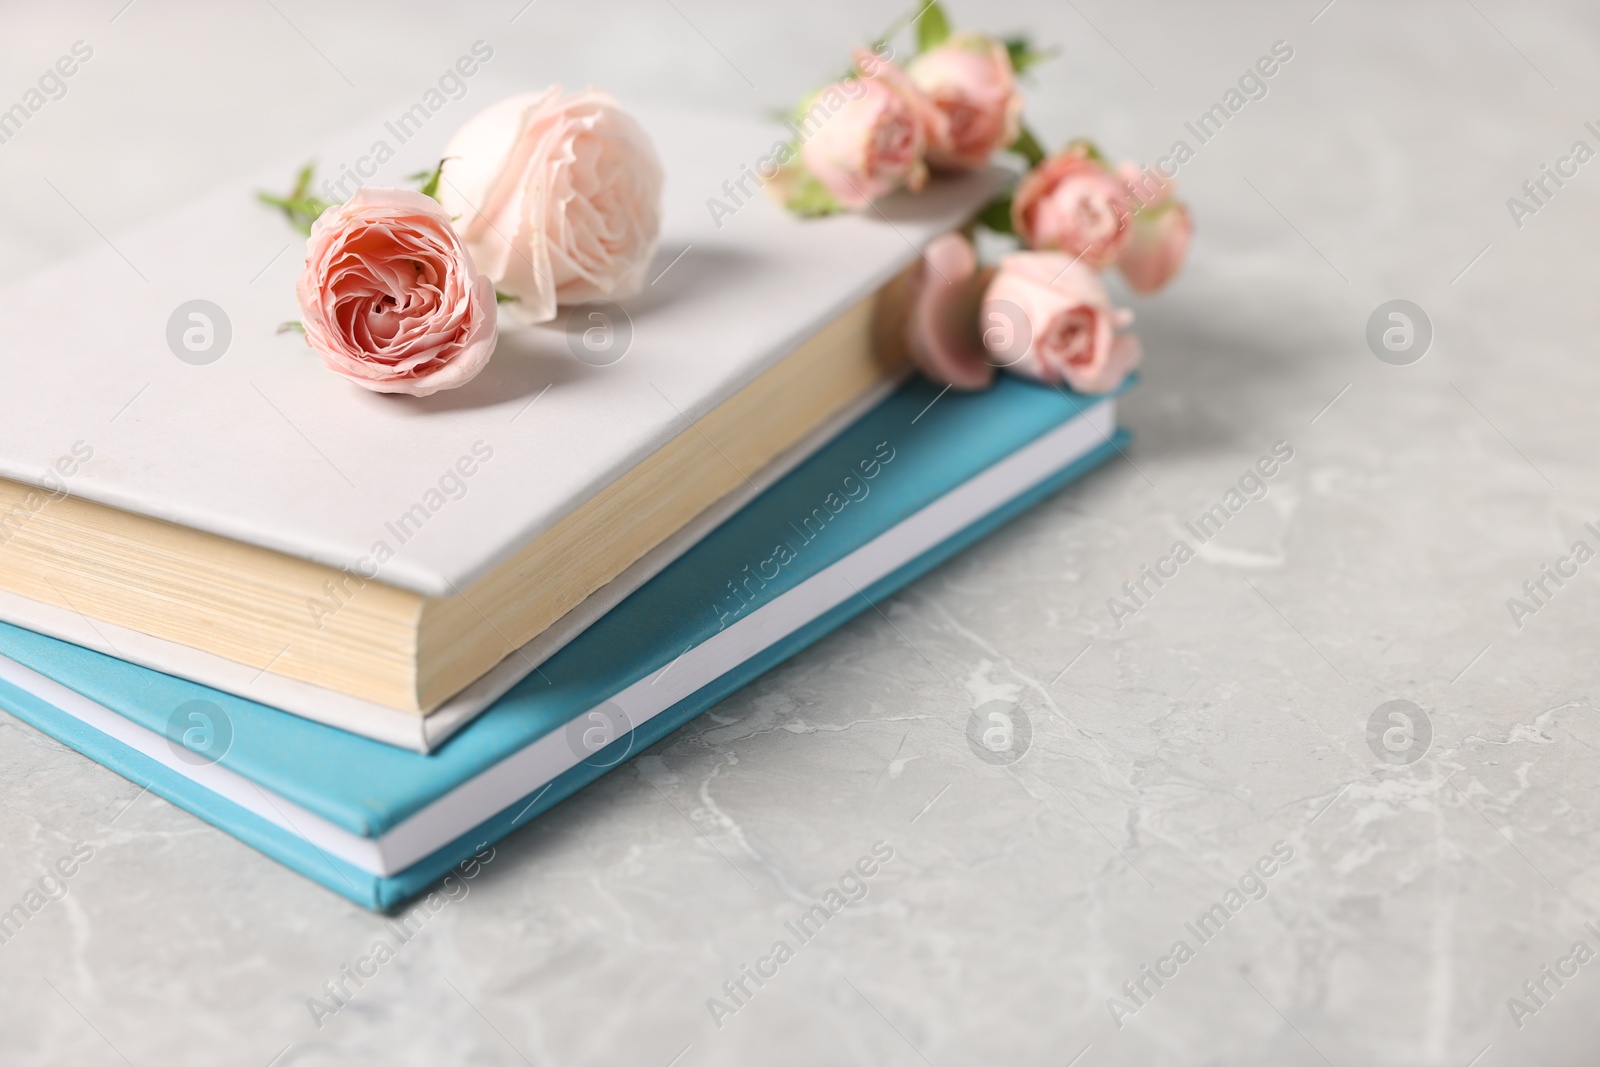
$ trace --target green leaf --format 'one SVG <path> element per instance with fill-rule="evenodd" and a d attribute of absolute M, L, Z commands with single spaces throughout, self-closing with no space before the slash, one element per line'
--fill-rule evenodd
<path fill-rule="evenodd" d="M 844 208 L 819 180 L 807 170 L 795 175 L 788 189 L 785 208 L 802 217 L 819 217 L 842 212 Z"/>
<path fill-rule="evenodd" d="M 297 172 L 295 184 L 289 198 L 293 200 L 300 200 L 305 199 L 314 176 L 314 163 L 309 162 Z"/>
<path fill-rule="evenodd" d="M 903 30 L 917 21 L 930 6 L 926 0 L 915 0 L 914 6 L 904 11 L 893 20 L 886 29 L 870 42 L 873 51 L 883 54 L 882 47 L 895 37 Z"/>
<path fill-rule="evenodd" d="M 1059 54 L 1059 48 L 1037 49 L 1026 35 L 1020 35 L 1003 40 L 1014 71 L 1018 74 L 1023 74 L 1043 62 Z"/>
<path fill-rule="evenodd" d="M 1018 36 L 1003 39 L 1012 68 L 1017 73 L 1022 73 L 1028 68 L 1028 57 L 1032 51 L 1031 44 L 1025 36 Z"/>
<path fill-rule="evenodd" d="M 1107 169 L 1112 169 L 1112 165 L 1108 159 L 1093 141 L 1087 138 L 1079 138 L 1068 144 L 1068 150 L 1082 151 L 1087 157 Z"/>
<path fill-rule="evenodd" d="M 919 53 L 927 51 L 945 42 L 950 36 L 952 31 L 948 17 L 938 0 L 930 0 L 915 18 Z"/>
<path fill-rule="evenodd" d="M 257 196 L 261 202 L 277 208 L 282 212 L 289 223 L 297 230 L 303 234 L 309 236 L 311 227 L 310 222 L 302 218 L 302 213 L 298 211 L 293 200 L 272 195 L 265 192 L 258 192 Z"/>
<path fill-rule="evenodd" d="M 1031 129 L 1024 124 L 1021 128 L 1018 137 L 1008 149 L 1013 152 L 1023 157 L 1029 165 L 1030 169 L 1038 166 L 1047 158 L 1047 153 Z"/>
<path fill-rule="evenodd" d="M 441 159 L 436 167 L 431 171 L 422 171 L 408 176 L 408 180 L 421 182 L 420 193 L 438 201 L 438 189 L 442 174 L 442 169 L 446 159 Z"/>
<path fill-rule="evenodd" d="M 305 331 L 303 323 L 297 320 L 291 320 L 279 324 L 275 332 L 280 335 L 285 333 L 294 332 L 304 335 Z"/>
<path fill-rule="evenodd" d="M 495 295 L 496 303 L 501 304 L 519 302 L 521 298 L 517 296 L 509 294 L 496 290 Z"/>
<path fill-rule="evenodd" d="M 294 185 L 287 196 L 280 196 L 263 191 L 257 193 L 258 200 L 281 211 L 289 223 L 301 233 L 309 235 L 312 225 L 324 210 L 336 203 L 311 195 L 310 189 L 314 176 L 314 164 L 308 163 L 297 172 Z"/>
<path fill-rule="evenodd" d="M 1012 210 L 1013 196 L 1008 193 L 996 198 L 984 207 L 977 217 L 977 222 L 987 228 L 997 233 L 1016 236 L 1012 218 Z"/>

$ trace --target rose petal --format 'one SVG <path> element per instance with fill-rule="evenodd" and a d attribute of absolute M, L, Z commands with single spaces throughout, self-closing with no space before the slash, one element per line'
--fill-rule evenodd
<path fill-rule="evenodd" d="M 1101 393 L 1116 388 L 1140 356 L 1136 339 L 1116 336 L 1114 330 L 1131 322 L 1131 312 L 1111 307 L 1108 296 L 1095 271 L 1063 253 L 1025 252 L 1004 257 L 984 296 L 985 316 L 1007 309 L 1010 316 L 1020 311 L 1030 332 L 1030 344 L 1025 356 L 1011 368 L 1017 373 L 1043 381 L 1064 382 L 1080 393 Z"/>
<path fill-rule="evenodd" d="M 639 292 L 660 237 L 664 175 L 649 136 L 607 93 L 592 90 L 566 95 L 555 88 L 500 100 L 469 120 L 446 147 L 440 195 L 477 260 L 498 290 L 518 298 L 508 308 L 526 322 L 545 322 L 555 317 L 558 305 L 601 299 L 622 300 Z"/>
<path fill-rule="evenodd" d="M 331 370 L 367 389 L 423 396 L 465 383 L 481 371 L 492 353 L 497 335 L 493 283 L 477 272 L 469 252 L 440 205 L 431 198 L 407 189 L 361 188 L 349 202 L 326 210 L 313 227 L 305 266 L 296 288 L 306 340 Z"/>
<path fill-rule="evenodd" d="M 978 321 L 978 306 L 987 278 L 979 272 L 975 250 L 968 239 L 957 232 L 937 237 L 925 250 L 907 325 L 907 349 L 915 365 L 934 381 L 965 390 L 982 389 L 991 383 L 995 371 L 983 344 Z"/>

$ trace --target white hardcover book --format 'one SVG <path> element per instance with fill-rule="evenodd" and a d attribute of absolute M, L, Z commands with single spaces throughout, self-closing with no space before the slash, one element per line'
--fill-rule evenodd
<path fill-rule="evenodd" d="M 894 198 L 868 213 L 796 220 L 741 178 L 787 133 L 757 121 L 634 108 L 658 147 L 667 175 L 664 233 L 645 291 L 605 328 L 629 333 L 601 359 L 580 358 L 563 322 L 524 327 L 505 315 L 492 364 L 469 386 L 423 399 L 370 394 L 327 372 L 299 337 L 278 327 L 299 317 L 293 293 L 305 242 L 254 194 L 284 188 L 301 160 L 286 161 L 129 233 L 101 225 L 103 243 L 0 293 L 9 401 L 1 425 L 0 496 L 0 618 L 103 648 L 142 664 L 419 748 L 435 743 L 686 546 L 773 471 L 791 465 L 879 395 L 897 372 L 852 355 L 847 383 L 792 362 L 804 353 L 839 368 L 837 352 L 864 344 L 872 296 L 915 261 L 926 241 L 965 222 L 1005 180 L 1000 170 L 939 179 L 920 195 Z M 431 168 L 449 134 L 486 95 L 397 142 L 391 124 L 379 118 L 306 151 L 336 175 L 382 140 L 393 151 L 368 184 L 405 184 L 404 175 Z M 607 538 L 568 539 L 565 555 L 530 556 L 632 477 L 636 492 L 660 496 L 693 479 L 707 499 L 687 514 L 653 520 L 631 505 L 594 529 L 634 527 L 606 570 L 587 565 L 579 550 Z M 107 526 L 101 505 L 149 523 L 115 532 L 113 548 L 132 543 L 140 568 L 108 563 L 103 542 L 70 557 L 84 534 Z M 584 570 L 547 604 L 501 592 L 493 581 L 519 567 L 557 578 Z M 473 662 L 432 672 L 422 658 L 458 635 Z M 60 183 L 87 221 L 95 218 L 92 175 Z M 199 323 L 213 347 L 198 356 L 174 340 Z M 699 451 L 698 467 L 665 468 L 646 478 L 648 463 Z M 562 628 L 550 625 L 598 590 L 607 590 Z M 160 587 L 164 569 L 187 567 L 177 592 Z M 445 714 L 432 728 L 386 716 Z M 252 580 L 235 584 L 230 563 L 249 559 Z M 751 396 L 758 415 L 723 416 Z M 158 593 L 131 594 L 134 571 Z"/>

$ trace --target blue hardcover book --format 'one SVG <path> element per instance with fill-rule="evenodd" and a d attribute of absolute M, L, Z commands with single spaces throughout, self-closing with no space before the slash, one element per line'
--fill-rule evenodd
<path fill-rule="evenodd" d="M 16 627 L 0 624 L 0 707 L 300 872 L 369 908 L 391 908 L 427 887 L 487 842 L 501 838 L 706 710 L 731 693 L 1116 453 L 1127 435 L 1115 425 L 1115 397 L 1083 397 L 1003 375 L 996 387 L 979 394 L 945 393 L 919 379 L 900 389 L 732 517 L 582 634 L 433 754 L 400 749 Z"/>

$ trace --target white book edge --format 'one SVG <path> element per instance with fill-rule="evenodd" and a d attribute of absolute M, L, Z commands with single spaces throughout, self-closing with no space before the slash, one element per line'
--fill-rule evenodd
<path fill-rule="evenodd" d="M 1104 444 L 1115 430 L 1115 400 L 1107 399 L 1008 456 L 792 589 L 682 655 L 666 669 L 630 685 L 603 704 L 621 709 L 635 728 L 888 575 Z M 566 730 L 555 730 L 506 757 L 375 838 L 357 835 L 217 764 L 195 765 L 179 759 L 165 737 L 26 667 L 0 655 L 0 677 L 270 823 L 300 837 L 321 851 L 378 877 L 394 876 L 517 802 L 530 808 L 537 798 L 525 799 L 585 758 L 566 739 Z M 598 708 L 575 717 L 584 720 Z"/>
<path fill-rule="evenodd" d="M 427 715 L 408 712 L 238 662 L 0 589 L 0 620 L 104 654 L 385 743 L 422 752 L 432 751 L 717 527 L 897 389 L 903 377 L 878 384 L 669 537 L 534 638 L 508 655 L 484 676 Z"/>

